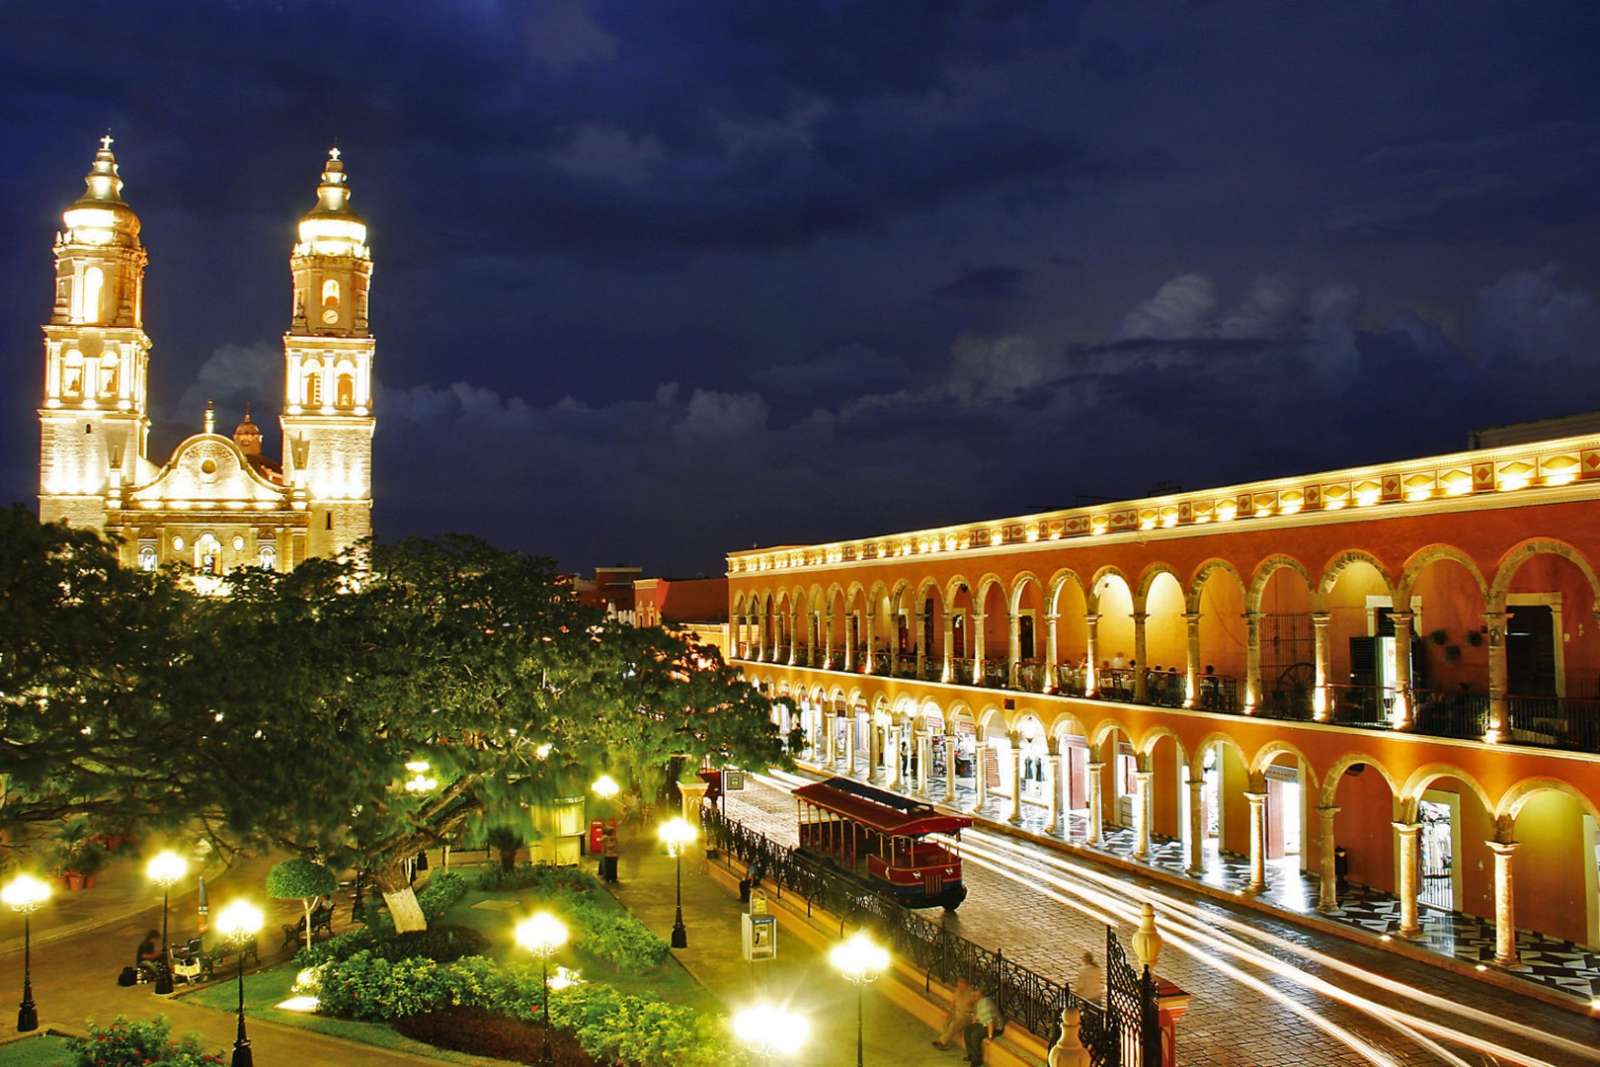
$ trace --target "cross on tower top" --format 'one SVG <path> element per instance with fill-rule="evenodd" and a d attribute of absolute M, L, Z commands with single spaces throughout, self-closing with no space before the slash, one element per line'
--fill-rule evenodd
<path fill-rule="evenodd" d="M 329 159 L 336 161 L 340 158 L 340 151 L 336 146 L 329 149 Z"/>
<path fill-rule="evenodd" d="M 109 151 L 113 142 L 113 138 L 108 131 L 100 140 L 103 150 Z"/>

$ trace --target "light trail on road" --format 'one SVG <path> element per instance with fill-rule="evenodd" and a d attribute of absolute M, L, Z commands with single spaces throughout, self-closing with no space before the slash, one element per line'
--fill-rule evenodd
<path fill-rule="evenodd" d="M 1494 1014 L 1463 1005 L 1300 944 L 1156 889 L 1135 885 L 1126 878 L 1049 849 L 1022 844 L 1000 834 L 974 828 L 962 836 L 962 859 L 1032 891 L 1056 904 L 1111 926 L 1137 925 L 1140 905 L 1147 900 L 1157 909 L 1164 941 L 1199 964 L 1247 987 L 1336 1040 L 1365 1062 L 1390 1065 L 1397 1062 L 1386 1052 L 1243 967 L 1256 967 L 1317 997 L 1337 1002 L 1403 1037 L 1445 1064 L 1472 1067 L 1439 1041 L 1509 1064 L 1548 1067 L 1549 1061 L 1352 992 L 1244 940 L 1251 938 L 1313 966 L 1323 967 L 1426 1008 L 1522 1041 L 1542 1043 L 1582 1062 L 1600 1063 L 1594 1048 Z M 776 771 L 753 778 L 785 794 L 810 779 Z"/>

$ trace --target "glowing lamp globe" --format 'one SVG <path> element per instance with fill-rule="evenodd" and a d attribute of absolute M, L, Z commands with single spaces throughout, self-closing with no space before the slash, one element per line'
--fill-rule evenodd
<path fill-rule="evenodd" d="M 740 1042 L 760 1055 L 789 1057 L 794 1055 L 805 1045 L 810 1033 L 810 1022 L 803 1016 L 769 1002 L 760 1002 L 736 1013 L 731 1021 L 735 1035 Z"/>
<path fill-rule="evenodd" d="M 241 941 L 253 938 L 263 926 L 264 918 L 262 911 L 245 900 L 237 900 L 225 907 L 217 917 L 216 924 L 219 934 L 230 941 Z"/>
<path fill-rule="evenodd" d="M 26 914 L 35 911 L 49 898 L 51 890 L 48 884 L 28 874 L 24 873 L 17 876 L 0 891 L 0 901 L 15 911 Z"/>
<path fill-rule="evenodd" d="M 568 930 L 562 922 L 549 912 L 540 912 L 518 923 L 515 929 L 515 938 L 518 944 L 540 958 L 547 958 L 565 944 L 568 938 Z"/>
<path fill-rule="evenodd" d="M 698 830 L 685 819 L 679 816 L 665 822 L 658 829 L 658 837 L 667 847 L 671 855 L 676 856 L 697 838 Z"/>
<path fill-rule="evenodd" d="M 609 800 L 615 797 L 620 791 L 620 785 L 609 774 L 601 774 L 591 786 L 593 792 L 602 799 Z"/>
<path fill-rule="evenodd" d="M 147 877 L 156 884 L 164 888 L 169 887 L 185 876 L 189 865 L 183 857 L 171 850 L 165 850 L 148 860 L 146 867 Z"/>
<path fill-rule="evenodd" d="M 889 965 L 890 959 L 888 951 L 875 943 L 865 931 L 858 931 L 830 950 L 830 963 L 848 980 L 859 983 L 874 981 Z"/>

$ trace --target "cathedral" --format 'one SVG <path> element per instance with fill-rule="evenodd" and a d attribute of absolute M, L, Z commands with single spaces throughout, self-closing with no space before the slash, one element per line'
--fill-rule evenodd
<path fill-rule="evenodd" d="M 141 222 L 122 195 L 123 182 L 107 135 L 86 178 L 86 193 L 67 208 L 54 248 L 56 270 L 53 308 L 44 327 L 45 367 L 41 421 L 40 519 L 99 529 L 118 547 L 124 564 L 149 569 L 173 562 L 216 574 L 247 565 L 287 571 L 308 557 L 343 554 L 371 533 L 371 442 L 375 427 L 372 388 L 375 341 L 369 330 L 368 304 L 372 266 L 365 222 L 350 208 L 350 186 L 337 148 L 329 151 L 313 208 L 301 217 L 290 259 L 293 292 L 291 321 L 285 334 L 281 461 L 263 454 L 263 433 L 248 411 L 230 437 L 218 432 L 209 404 L 202 431 L 183 440 L 164 464 L 149 456 L 148 366 L 152 342 L 142 327 L 143 283 L 148 257 L 140 239 Z"/>

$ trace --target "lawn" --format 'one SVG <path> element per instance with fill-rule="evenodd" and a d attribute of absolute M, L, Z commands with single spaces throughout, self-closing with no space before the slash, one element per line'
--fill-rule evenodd
<path fill-rule="evenodd" d="M 67 1042 L 64 1038 L 47 1035 L 42 1035 L 0 1045 L 0 1067 L 70 1067 L 75 1061 L 69 1053 Z"/>

